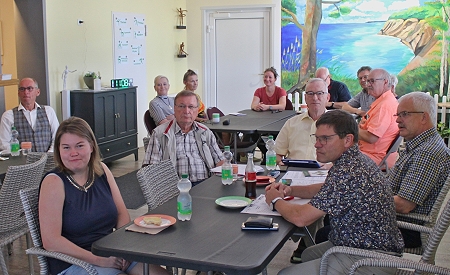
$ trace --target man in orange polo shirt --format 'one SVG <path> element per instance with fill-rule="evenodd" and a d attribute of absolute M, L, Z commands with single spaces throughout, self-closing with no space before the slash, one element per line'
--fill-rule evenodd
<path fill-rule="evenodd" d="M 361 152 L 369 156 L 378 166 L 386 154 L 388 148 L 396 136 L 399 130 L 394 115 L 397 111 L 398 104 L 397 100 L 391 91 L 390 75 L 385 69 L 375 69 L 370 72 L 367 82 L 368 93 L 376 99 L 367 113 L 362 119 L 359 125 L 359 137 L 360 135 L 359 145 Z M 392 167 L 396 161 L 397 153 L 392 153 L 387 160 L 388 167 Z"/>

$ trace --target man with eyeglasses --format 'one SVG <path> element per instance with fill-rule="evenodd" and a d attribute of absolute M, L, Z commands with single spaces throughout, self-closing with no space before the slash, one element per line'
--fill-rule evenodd
<path fill-rule="evenodd" d="M 339 108 L 340 107 L 348 112 L 356 114 L 363 117 L 370 108 L 371 104 L 375 101 L 374 97 L 368 94 L 367 87 L 367 81 L 370 71 L 372 70 L 370 66 L 362 66 L 357 72 L 357 77 L 360 85 L 362 89 L 360 92 L 347 102 L 335 102 L 335 107 Z"/>
<path fill-rule="evenodd" d="M 351 99 L 351 95 L 349 90 L 346 84 L 332 79 L 328 68 L 322 67 L 317 69 L 315 73 L 315 77 L 323 79 L 326 83 L 328 88 L 328 92 L 330 95 L 329 101 L 327 104 L 327 109 L 335 109 L 338 108 L 334 106 L 336 102 L 346 102 Z"/>
<path fill-rule="evenodd" d="M 180 178 L 182 174 L 188 174 L 190 180 L 194 186 L 210 176 L 210 169 L 223 164 L 224 158 L 213 133 L 205 125 L 195 121 L 197 117 L 199 103 L 196 94 L 190 91 L 184 90 L 176 95 L 174 104 L 175 110 L 174 114 L 175 118 L 160 125 L 154 129 L 151 135 L 145 156 L 142 166 L 158 163 L 164 160 L 170 159 L 175 167 Z"/>
<path fill-rule="evenodd" d="M 397 111 L 398 102 L 391 90 L 390 75 L 385 69 L 375 69 L 371 71 L 367 80 L 367 87 L 369 95 L 373 96 L 375 99 L 366 115 L 362 117 L 359 126 L 359 133 L 360 139 L 359 141 L 360 151 L 368 155 L 378 166 L 385 156 L 388 149 L 391 144 L 396 137 L 399 131 L 395 119 L 394 115 Z M 387 162 L 388 167 L 393 167 L 398 154 L 394 153 L 388 157 Z"/>
<path fill-rule="evenodd" d="M 10 150 L 11 129 L 14 125 L 19 133 L 18 142 L 32 142 L 32 152 L 53 152 L 53 147 L 55 135 L 59 124 L 56 114 L 52 107 L 48 106 L 40 105 L 36 103 L 36 99 L 40 94 L 37 81 L 31 78 L 23 78 L 19 84 L 18 94 L 20 101 L 19 106 L 7 111 L 3 113 L 0 124 L 0 150 Z"/>
<path fill-rule="evenodd" d="M 388 171 L 387 180 L 392 187 L 396 211 L 403 214 L 412 213 L 425 215 L 429 214 L 450 172 L 450 150 L 446 145 L 436 129 L 437 117 L 437 106 L 432 96 L 422 92 L 413 92 L 403 96 L 399 99 L 399 103 L 395 117 L 401 135 L 406 142 L 406 149 L 401 152 L 393 168 Z M 419 232 L 400 228 L 405 242 L 405 247 L 410 248 L 420 247 L 422 244 Z M 408 219 L 398 216 L 399 220 L 417 223 L 417 220 Z"/>
<path fill-rule="evenodd" d="M 359 132 L 357 123 L 351 114 L 343 110 L 337 110 L 323 114 L 317 121 L 315 134 L 311 136 L 315 143 L 317 160 L 321 162 L 333 162 L 324 183 L 301 186 L 289 186 L 279 183 L 275 183 L 266 187 L 266 203 L 279 213 L 287 220 L 299 227 L 307 226 L 326 214 L 330 215 L 330 226 L 329 241 L 309 247 L 302 254 L 303 263 L 280 270 L 279 275 L 302 274 L 319 274 L 321 257 L 329 249 L 335 246 L 344 246 L 378 251 L 396 255 L 401 255 L 404 245 L 403 240 L 397 226 L 393 195 L 390 187 L 380 169 L 365 155 L 360 152 L 358 145 Z M 353 263 L 363 257 L 344 254 L 334 254 L 329 257 L 328 268 L 330 274 L 347 274 Z M 360 274 L 394 274 L 397 269 L 379 268 L 363 268 Z M 303 205 L 293 204 L 282 199 L 287 196 L 292 196 L 310 199 L 309 203 Z"/>
<path fill-rule="evenodd" d="M 278 165 L 283 165 L 282 158 L 287 157 L 291 159 L 305 159 L 316 160 L 316 151 L 314 147 L 314 142 L 310 140 L 310 135 L 316 132 L 315 122 L 326 112 L 326 105 L 330 96 L 327 89 L 327 85 L 323 79 L 319 78 L 312 78 L 307 83 L 305 87 L 305 99 L 308 107 L 308 111 L 304 113 L 289 119 L 286 121 L 276 139 L 275 150 L 277 157 L 277 161 Z M 299 242 L 298 248 L 293 253 L 290 259 L 291 263 L 300 263 L 302 253 L 307 247 L 313 245 L 308 239 L 302 238 Z M 308 229 L 314 238 L 316 230 L 324 225 L 321 220 L 309 226 Z"/>

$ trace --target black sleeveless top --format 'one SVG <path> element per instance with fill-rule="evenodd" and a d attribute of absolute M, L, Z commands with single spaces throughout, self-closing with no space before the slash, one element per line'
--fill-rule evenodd
<path fill-rule="evenodd" d="M 87 190 L 87 192 L 81 191 L 74 187 L 63 173 L 59 172 L 56 169 L 49 173 L 54 173 L 60 177 L 63 181 L 65 190 L 65 198 L 62 216 L 62 236 L 82 248 L 90 251 L 92 243 L 105 236 L 111 233 L 116 226 L 118 217 L 118 212 L 114 202 L 110 188 L 105 174 L 96 178 L 92 187 Z M 57 274 L 71 266 L 70 264 L 52 258 L 48 258 L 49 269 L 51 274 Z"/>

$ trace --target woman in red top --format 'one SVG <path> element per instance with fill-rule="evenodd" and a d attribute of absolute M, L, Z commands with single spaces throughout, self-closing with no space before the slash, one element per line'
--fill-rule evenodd
<path fill-rule="evenodd" d="M 269 67 L 264 72 L 264 81 L 265 87 L 258 88 L 255 92 L 251 106 L 252 109 L 256 111 L 281 110 L 285 110 L 286 104 L 286 98 L 287 94 L 284 89 L 275 85 L 278 75 L 274 67 Z"/>

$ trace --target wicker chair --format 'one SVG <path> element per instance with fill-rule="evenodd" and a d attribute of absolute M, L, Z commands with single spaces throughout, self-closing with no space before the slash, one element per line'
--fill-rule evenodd
<path fill-rule="evenodd" d="M 439 215 L 440 210 L 445 199 L 450 189 L 450 174 L 440 191 L 440 192 L 429 214 L 429 215 L 416 214 L 416 213 L 403 214 L 397 213 L 397 217 L 405 217 L 412 218 L 416 220 L 424 222 L 423 226 L 430 228 L 433 228 Z M 428 233 L 421 233 L 422 246 L 417 248 L 405 248 L 405 252 L 411 254 L 422 255 L 428 238 Z M 399 222 L 399 227 L 403 228 L 410 229 L 409 223 Z M 432 260 L 434 261 L 434 254 Z"/>
<path fill-rule="evenodd" d="M 45 174 L 50 171 L 54 169 L 56 166 L 54 158 L 54 153 L 52 152 L 42 153 L 44 152 L 32 152 L 28 153 L 26 162 L 27 164 L 35 162 L 40 159 L 43 154 L 47 154 L 47 160 L 44 169 L 43 174 Z"/>
<path fill-rule="evenodd" d="M 393 153 L 397 152 L 399 147 L 403 140 L 403 137 L 400 136 L 399 133 L 398 133 L 388 148 L 385 156 L 382 160 L 378 166 L 381 169 L 387 173 L 388 172 L 390 167 L 388 167 L 387 162 L 388 157 Z"/>
<path fill-rule="evenodd" d="M 179 179 L 176 171 L 171 161 L 172 160 L 166 160 L 159 163 L 143 167 L 137 173 L 137 178 L 145 199 L 148 206 L 148 211 L 152 210 L 166 202 L 180 193 L 177 186 Z M 178 274 L 178 269 L 174 267 L 166 267 L 173 275 Z M 183 268 L 180 273 L 183 275 L 187 272 Z"/>
<path fill-rule="evenodd" d="M 78 259 L 59 252 L 53 252 L 45 250 L 42 245 L 42 241 L 40 231 L 38 209 L 38 196 L 39 188 L 28 188 L 26 189 L 20 190 L 20 196 L 25 214 L 26 220 L 28 224 L 33 242 L 34 247 L 27 249 L 26 253 L 30 255 L 36 255 L 38 259 L 40 267 L 40 274 L 45 275 L 49 274 L 47 259 L 49 257 L 61 260 L 81 267 L 86 270 L 87 273 L 91 275 L 97 275 L 97 272 L 92 265 Z"/>
<path fill-rule="evenodd" d="M 353 248 L 338 246 L 339 247 L 334 247 L 326 251 L 321 260 L 320 274 L 322 275 L 327 274 L 327 268 L 329 256 L 335 253 L 342 253 L 360 256 L 366 258 L 358 261 L 353 265 L 352 269 L 356 270 L 359 267 L 363 266 L 396 267 L 400 267 L 402 262 L 405 268 L 406 267 L 410 266 L 414 268 L 410 261 L 402 258 L 382 253 L 371 251 Z M 432 228 L 424 226 L 405 223 L 407 222 L 397 222 L 406 228 L 424 233 L 429 234 L 428 240 L 425 244 L 423 253 L 419 263 L 434 264 L 434 257 L 441 241 L 450 224 L 450 200 L 449 200 L 442 211 L 434 227 Z M 414 274 L 414 271 L 410 271 L 402 269 L 397 270 L 397 274 Z M 419 268 L 419 264 L 415 265 Z"/>
<path fill-rule="evenodd" d="M 137 173 L 137 178 L 148 206 L 149 211 L 166 202 L 177 195 L 179 192 L 177 185 L 179 179 L 176 171 L 171 161 L 172 160 L 166 160 L 159 163 L 143 167 Z"/>
<path fill-rule="evenodd" d="M 23 209 L 19 197 L 19 190 L 26 188 L 33 187 L 35 188 L 39 186 L 47 157 L 47 155 L 43 155 L 36 163 L 8 167 L 4 182 L 0 190 L 0 247 L 2 248 L 17 239 L 28 233 L 28 229 L 25 218 L 23 215 Z M 4 253 L 0 253 L 0 264 L 3 274 L 8 275 L 8 272 L 3 254 Z M 32 258 L 30 255 L 29 260 L 29 264 L 32 265 Z M 27 245 L 30 247 L 29 237 L 27 237 Z"/>

